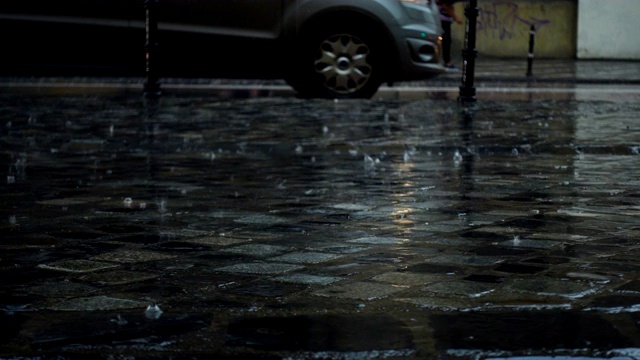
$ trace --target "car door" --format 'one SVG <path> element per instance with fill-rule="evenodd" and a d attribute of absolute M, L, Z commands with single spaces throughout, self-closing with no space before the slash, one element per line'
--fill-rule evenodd
<path fill-rule="evenodd" d="M 2 64 L 27 69 L 37 68 L 60 69 L 79 69 L 114 68 L 138 65 L 142 70 L 144 63 L 144 32 L 136 31 L 130 26 L 131 19 L 139 14 L 144 14 L 144 0 L 3 0 L 0 3 L 0 30 L 3 35 L 3 56 L 1 60 Z"/>
<path fill-rule="evenodd" d="M 161 0 L 159 22 L 159 38 L 164 74 L 192 72 L 204 75 L 231 75 L 235 73 L 242 75 L 254 74 L 257 68 L 268 68 L 275 55 L 282 23 L 283 0 Z"/>
<path fill-rule="evenodd" d="M 281 0 L 160 0 L 163 13 L 161 20 L 162 25 L 165 29 L 172 30 L 205 33 L 241 37 L 275 38 L 278 34 L 281 18 Z"/>

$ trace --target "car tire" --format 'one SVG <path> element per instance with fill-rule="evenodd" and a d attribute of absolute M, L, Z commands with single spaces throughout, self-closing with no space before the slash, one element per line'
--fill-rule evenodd
<path fill-rule="evenodd" d="M 385 46 L 384 37 L 377 36 L 375 31 L 371 31 L 371 27 L 354 25 L 339 25 L 323 28 L 319 27 L 307 32 L 301 39 L 297 48 L 298 54 L 294 56 L 295 62 L 294 68 L 287 80 L 300 97 L 339 98 L 370 98 L 376 93 L 384 78 L 386 66 L 389 62 L 384 54 Z"/>

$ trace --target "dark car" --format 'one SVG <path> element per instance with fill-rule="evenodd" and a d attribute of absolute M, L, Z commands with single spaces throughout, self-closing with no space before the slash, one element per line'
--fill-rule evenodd
<path fill-rule="evenodd" d="M 431 78 L 443 72 L 440 62 L 440 22 L 437 8 L 433 0 L 156 0 L 154 14 L 158 21 L 158 59 L 160 77 L 175 77 L 284 78 L 301 96 L 338 98 L 371 97 L 382 83 Z M 146 16 L 145 0 L 1 0 L 0 5 L 0 29 L 3 35 L 0 70 L 3 74 L 42 75 L 144 75 L 145 68 Z"/>

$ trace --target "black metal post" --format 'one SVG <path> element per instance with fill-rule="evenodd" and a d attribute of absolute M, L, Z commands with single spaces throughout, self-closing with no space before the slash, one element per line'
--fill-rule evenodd
<path fill-rule="evenodd" d="M 534 25 L 531 25 L 530 32 L 529 45 L 528 60 L 527 71 L 526 76 L 531 77 L 532 75 L 532 67 L 534 56 L 534 52 L 535 38 L 536 30 Z"/>
<path fill-rule="evenodd" d="M 476 41 L 476 27 L 479 10 L 477 4 L 477 0 L 469 0 L 465 8 L 466 21 L 464 46 L 462 51 L 463 61 L 463 66 L 462 77 L 458 100 L 464 103 L 476 101 L 476 90 L 474 85 L 475 71 L 475 60 L 477 56 Z"/>
<path fill-rule="evenodd" d="M 159 0 L 144 0 L 145 12 L 145 28 L 146 32 L 145 53 L 146 62 L 145 66 L 146 76 L 147 77 L 143 91 L 145 96 L 157 96 L 161 95 L 159 77 L 157 71 L 157 61 L 156 57 L 158 48 L 158 42 L 157 35 L 158 27 L 157 12 Z"/>

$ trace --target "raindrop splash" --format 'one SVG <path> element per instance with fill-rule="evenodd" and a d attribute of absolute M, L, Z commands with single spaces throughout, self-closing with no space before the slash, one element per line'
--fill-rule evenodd
<path fill-rule="evenodd" d="M 380 159 L 376 159 L 366 154 L 364 156 L 364 168 L 365 172 L 370 172 L 375 170 L 376 165 L 380 163 Z"/>
<path fill-rule="evenodd" d="M 122 316 L 118 314 L 116 318 L 115 319 L 111 319 L 110 321 L 117 324 L 118 325 L 122 326 L 128 324 L 128 321 L 125 319 L 121 317 Z"/>
<path fill-rule="evenodd" d="M 166 202 L 164 199 L 160 201 L 158 205 L 158 211 L 163 214 L 167 212 Z"/>
<path fill-rule="evenodd" d="M 157 304 L 153 305 L 148 305 L 147 309 L 145 311 L 145 317 L 151 320 L 156 320 L 160 318 L 163 312 L 162 311 Z"/>
<path fill-rule="evenodd" d="M 461 161 L 462 163 L 463 158 L 459 150 L 456 150 L 453 157 L 454 162 L 457 166 Z"/>

